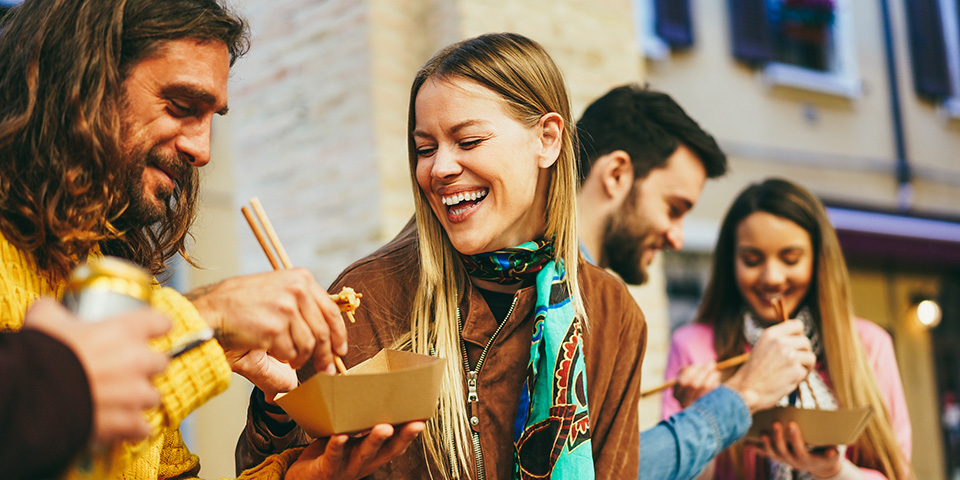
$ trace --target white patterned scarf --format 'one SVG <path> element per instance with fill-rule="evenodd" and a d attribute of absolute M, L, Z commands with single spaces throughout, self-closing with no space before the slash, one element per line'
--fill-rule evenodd
<path fill-rule="evenodd" d="M 837 410 L 838 406 L 836 396 L 819 371 L 814 367 L 805 380 L 800 383 L 796 391 L 784 397 L 778 402 L 778 406 L 793 406 L 806 409 Z M 801 321 L 804 326 L 804 332 L 810 341 L 815 355 L 820 358 L 822 350 L 819 334 L 808 307 L 803 307 L 798 313 L 795 319 Z M 770 478 L 774 480 L 813 480 L 813 476 L 807 472 L 798 472 L 794 477 L 794 469 L 788 465 L 769 460 L 771 467 Z M 755 345 L 764 330 L 769 326 L 756 319 L 755 315 L 748 310 L 744 314 L 744 334 L 747 341 L 751 346 Z M 845 455 L 846 446 L 839 446 L 841 458 Z"/>

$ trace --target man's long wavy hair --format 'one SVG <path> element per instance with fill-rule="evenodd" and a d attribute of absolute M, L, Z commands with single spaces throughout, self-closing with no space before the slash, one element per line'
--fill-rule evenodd
<path fill-rule="evenodd" d="M 197 173 L 186 175 L 176 189 L 163 219 L 153 225 L 143 225 L 123 217 L 131 201 L 122 185 L 125 153 L 121 149 L 123 82 L 138 63 L 156 53 L 165 42 L 185 38 L 226 43 L 232 63 L 248 49 L 248 30 L 244 21 L 215 0 L 27 0 L 0 19 L 0 233 L 16 247 L 32 255 L 42 271 L 53 281 L 63 278 L 74 264 L 98 248 L 104 253 L 127 258 L 161 275 L 167 260 L 178 252 L 186 257 L 185 240 L 193 220 L 198 187 Z"/>

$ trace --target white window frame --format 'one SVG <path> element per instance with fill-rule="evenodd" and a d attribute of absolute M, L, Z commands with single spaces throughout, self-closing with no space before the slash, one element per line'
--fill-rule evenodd
<path fill-rule="evenodd" d="M 939 110 L 942 116 L 949 120 L 960 120 L 960 25 L 958 25 L 958 5 L 957 0 L 939 0 L 945 44 L 945 49 L 950 80 L 952 96 L 944 101 Z"/>
<path fill-rule="evenodd" d="M 639 50 L 643 53 L 644 57 L 656 61 L 667 61 L 670 57 L 670 48 L 669 44 L 657 35 L 655 23 L 655 9 L 653 0 L 632 0 L 633 5 L 634 19 L 636 34 L 636 40 L 638 44 Z"/>
<path fill-rule="evenodd" d="M 852 10 L 850 0 L 837 0 L 835 4 L 834 22 L 831 28 L 834 41 L 834 65 L 829 73 L 778 62 L 769 62 L 759 71 L 758 75 L 762 82 L 769 87 L 776 86 L 784 86 L 853 99 L 860 99 L 863 94 L 863 85 L 858 68 Z"/>

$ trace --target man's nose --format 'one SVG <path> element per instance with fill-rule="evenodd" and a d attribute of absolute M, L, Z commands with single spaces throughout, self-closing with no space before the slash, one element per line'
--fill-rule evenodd
<path fill-rule="evenodd" d="M 681 221 L 676 221 L 670 228 L 665 235 L 667 247 L 675 251 L 678 251 L 682 249 L 684 242 L 683 226 Z"/>
<path fill-rule="evenodd" d="M 211 127 L 210 120 L 198 122 L 185 128 L 177 141 L 177 149 L 179 153 L 186 156 L 189 164 L 195 167 L 201 167 L 209 163 L 210 159 Z"/>

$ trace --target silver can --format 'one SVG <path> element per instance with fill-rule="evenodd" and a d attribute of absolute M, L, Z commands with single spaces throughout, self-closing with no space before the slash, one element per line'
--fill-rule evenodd
<path fill-rule="evenodd" d="M 132 310 L 149 306 L 153 287 L 153 279 L 148 273 L 133 263 L 116 257 L 106 256 L 91 259 L 75 268 L 68 279 L 62 299 L 62 303 L 84 321 L 97 322 Z"/>

